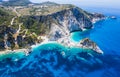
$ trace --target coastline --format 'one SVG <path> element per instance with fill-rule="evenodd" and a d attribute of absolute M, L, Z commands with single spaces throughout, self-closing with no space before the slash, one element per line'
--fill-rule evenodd
<path fill-rule="evenodd" d="M 91 49 L 100 54 L 103 54 L 102 50 L 100 50 L 100 49 L 97 45 L 95 49 L 90 48 L 86 47 L 85 47 L 81 44 L 79 43 L 82 41 L 78 42 L 74 42 L 70 39 L 70 35 L 69 37 L 66 37 L 66 39 L 61 38 L 64 39 L 62 40 L 60 39 L 56 41 L 49 41 L 47 37 L 45 35 L 44 40 L 44 41 L 39 44 L 31 45 L 29 50 L 29 48 L 25 49 L 26 48 L 21 49 L 17 49 L 12 51 L 13 50 L 10 50 L 0 51 L 0 55 L 4 55 L 11 54 L 18 53 L 19 56 L 19 53 L 24 53 L 25 56 L 31 55 L 30 54 L 32 51 L 32 49 L 36 48 L 44 44 L 53 43 L 57 43 L 62 45 L 66 47 L 73 48 L 73 47 L 85 49 Z M 67 40 L 64 42 L 62 42 L 63 40 Z M 43 36 L 42 35 L 42 37 L 43 37 Z M 60 40 L 61 40 L 61 41 L 60 42 Z"/>
<path fill-rule="evenodd" d="M 23 58 L 23 57 L 27 56 L 29 52 L 28 51 L 30 50 L 26 49 L 17 49 L 13 51 L 11 50 L 0 51 L 0 61 L 5 60 L 3 59 L 7 60 L 18 61 L 18 60 Z"/>
<path fill-rule="evenodd" d="M 67 47 L 71 47 L 70 48 L 74 47 L 86 49 L 91 49 L 83 46 L 81 46 L 83 45 L 79 43 L 82 41 L 78 42 L 74 42 L 70 39 L 70 35 L 67 35 L 69 36 L 65 36 L 64 38 L 61 38 L 55 41 L 49 41 L 48 37 L 46 36 L 39 36 L 44 40 L 40 43 L 38 43 L 34 45 L 31 45 L 30 48 L 26 48 L 25 50 L 25 48 L 13 50 L 14 51 L 10 50 L 6 50 L 0 51 L 0 55 L 10 54 L 13 53 L 17 53 L 15 52 L 20 53 L 20 52 L 24 53 L 25 56 L 27 56 L 31 53 L 33 48 L 39 47 L 41 45 L 49 43 L 57 43 Z M 103 52 L 97 45 L 95 49 L 90 48 L 93 50 L 97 52 L 98 53 L 103 54 Z M 93 24 L 99 21 L 107 18 L 108 17 L 103 17 L 105 18 L 97 19 L 93 19 L 92 22 Z M 91 27 L 94 28 L 94 27 L 95 26 Z M 83 30 L 84 32 L 84 29 Z M 85 30 L 86 30 L 86 29 L 85 28 Z M 63 41 L 64 41 L 64 42 L 63 43 Z"/>

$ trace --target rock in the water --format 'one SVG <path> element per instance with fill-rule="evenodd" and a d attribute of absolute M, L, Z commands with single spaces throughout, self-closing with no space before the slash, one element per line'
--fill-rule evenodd
<path fill-rule="evenodd" d="M 81 39 L 80 44 L 82 44 L 82 47 L 85 48 L 91 49 L 97 52 L 98 53 L 104 54 L 103 53 L 102 49 L 101 51 L 100 49 L 96 44 L 96 43 L 92 41 L 88 38 L 86 38 L 82 40 Z"/>

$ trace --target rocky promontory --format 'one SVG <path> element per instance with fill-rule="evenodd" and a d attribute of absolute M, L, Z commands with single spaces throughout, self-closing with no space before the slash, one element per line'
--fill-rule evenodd
<path fill-rule="evenodd" d="M 13 50 L 25 48 L 29 48 L 32 45 L 38 44 L 43 42 L 44 41 L 44 37 L 46 37 L 45 40 L 47 37 L 47 41 L 45 42 L 51 41 L 55 41 L 61 44 L 63 44 L 69 46 L 73 44 L 75 44 L 69 40 L 70 35 L 72 32 L 79 31 L 83 31 L 87 29 L 91 29 L 93 26 L 93 21 L 99 20 L 104 18 L 104 15 L 96 13 L 93 14 L 85 11 L 73 5 L 57 4 L 52 3 L 52 4 L 48 2 L 47 4 L 41 5 L 43 4 L 36 4 L 38 5 L 33 4 L 25 6 L 8 6 L 10 7 L 2 6 L 0 8 L 0 20 L 1 18 L 0 25 L 0 35 L 1 33 L 0 40 L 0 49 L 1 51 L 6 50 Z M 79 46 L 83 45 L 83 48 L 91 48 L 91 46 L 89 46 L 90 42 L 93 47 L 94 45 L 94 43 L 93 43 L 87 39 L 87 43 L 86 41 L 86 38 L 83 43 L 84 44 L 79 44 L 78 47 Z M 94 47 L 92 49 L 96 51 L 97 49 L 96 50 L 97 45 L 96 44 L 94 49 Z M 76 45 L 72 45 L 74 46 L 78 46 Z M 85 41 L 86 43 L 84 46 Z M 49 3 L 48 7 L 47 5 Z M 53 9 L 54 7 L 54 11 Z"/>

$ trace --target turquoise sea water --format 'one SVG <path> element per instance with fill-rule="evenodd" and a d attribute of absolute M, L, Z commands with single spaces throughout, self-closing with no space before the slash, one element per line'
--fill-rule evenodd
<path fill-rule="evenodd" d="M 11 61 L 14 61 L 25 57 L 25 53 L 23 52 L 19 52 L 21 51 L 17 52 L 9 52 L 5 54 L 0 54 L 0 61 L 3 61 L 1 60 L 11 58 Z"/>
<path fill-rule="evenodd" d="M 16 58 L 24 54 L 22 53 L 19 55 L 17 54 L 7 55 L 7 58 L 1 61 L 0 62 L 0 77 L 119 77 L 120 75 L 120 57 L 119 53 L 120 47 L 119 43 L 120 35 L 119 36 L 120 30 L 120 18 L 114 19 L 112 19 L 108 18 L 108 19 L 100 21 L 94 24 L 94 29 L 88 30 L 87 30 L 84 32 L 78 32 L 72 33 L 71 39 L 72 37 L 73 41 L 75 41 L 77 42 L 82 39 L 88 37 L 92 40 L 95 41 L 104 52 L 104 55 L 99 55 L 90 50 L 84 50 L 80 48 L 73 47 L 73 48 L 66 47 L 56 43 L 50 43 L 44 44 L 40 46 L 36 47 L 32 49 L 33 51 L 29 56 L 19 59 L 21 60 L 16 61 L 12 60 L 14 59 L 14 56 L 16 56 Z M 11 56 L 12 58 L 12 59 L 10 58 Z"/>
<path fill-rule="evenodd" d="M 89 37 L 90 39 L 97 43 L 98 46 L 103 50 L 105 54 L 113 54 L 120 55 L 119 53 L 120 47 L 120 33 L 119 35 L 120 31 L 120 18 L 118 17 L 119 18 L 115 19 L 108 18 L 104 20 L 102 20 L 94 24 L 94 28 L 91 30 L 87 30 L 84 32 L 76 32 L 72 34 L 72 38 L 76 41 L 80 41 L 81 38 Z"/>
<path fill-rule="evenodd" d="M 78 42 L 83 39 L 87 37 L 89 36 L 87 35 L 89 35 L 91 30 L 86 30 L 83 32 L 78 32 L 80 31 L 72 33 L 71 34 L 71 38 L 73 42 Z"/>

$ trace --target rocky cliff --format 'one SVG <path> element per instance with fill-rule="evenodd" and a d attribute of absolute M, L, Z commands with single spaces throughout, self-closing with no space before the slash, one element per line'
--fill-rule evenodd
<path fill-rule="evenodd" d="M 52 19 L 56 21 L 56 23 L 51 23 L 50 38 L 54 38 L 54 37 L 59 39 L 59 37 L 62 37 L 63 35 L 63 37 L 67 35 L 70 35 L 71 32 L 80 31 L 82 31 L 86 29 L 91 29 L 93 26 L 92 22 L 90 21 L 94 18 L 88 14 L 81 9 L 76 7 L 68 9 L 52 14 L 53 15 L 50 15 Z"/>
<path fill-rule="evenodd" d="M 41 36 L 45 36 L 50 40 L 58 41 L 58 40 L 63 38 L 66 37 L 67 39 L 71 32 L 78 31 L 82 31 L 85 29 L 90 29 L 94 26 L 93 25 L 92 21 L 95 19 L 100 19 L 104 17 L 103 15 L 99 14 L 92 14 L 85 11 L 77 7 L 71 5 L 53 5 L 58 9 L 48 13 L 43 14 L 45 13 L 43 11 L 39 11 L 42 12 L 38 15 L 39 14 L 35 14 L 27 15 L 26 13 L 23 15 L 19 15 L 19 16 L 8 14 L 10 13 L 6 14 L 5 13 L 5 17 L 11 17 L 11 21 L 7 22 L 7 24 L 1 24 L 0 29 L 1 30 L 0 32 L 2 36 L 0 36 L 0 48 L 3 49 L 16 49 L 20 48 L 29 47 L 29 46 L 34 44 L 39 43 L 43 40 Z M 14 8 L 10 7 L 10 8 L 6 10 L 9 10 L 18 14 L 19 13 L 16 8 L 16 7 Z M 54 7 L 50 5 L 49 7 L 43 7 L 43 5 L 42 4 L 42 9 L 38 9 L 41 10 L 44 8 L 46 8 L 50 10 L 49 8 Z M 23 7 L 22 6 L 18 8 L 24 9 L 29 8 L 27 7 L 31 8 L 31 6 Z M 4 17 L 2 12 L 8 12 L 6 11 L 0 11 L 1 16 L 1 20 L 3 16 Z M 36 7 L 35 5 L 34 9 Z M 5 8 L 0 8 L 3 9 Z M 62 7 L 64 6 L 64 8 Z M 36 12 L 35 10 L 34 12 Z M 8 21 L 7 19 L 6 21 Z"/>
<path fill-rule="evenodd" d="M 88 13 L 85 11 L 77 7 L 71 7 L 73 8 L 68 8 L 54 13 L 46 15 L 38 16 L 27 16 L 21 17 L 21 21 L 25 23 L 22 23 L 31 29 L 32 27 L 33 29 L 33 26 L 38 28 L 36 29 L 40 29 L 43 34 L 44 33 L 47 34 L 51 41 L 52 40 L 56 40 L 60 38 L 70 34 L 71 32 L 78 31 L 82 31 L 86 29 L 90 29 L 94 26 L 93 25 L 92 21 L 97 18 L 101 19 L 101 18 L 105 17 L 103 15 L 99 14 L 92 14 Z M 35 24 L 33 23 L 37 22 L 37 25 L 40 24 L 42 25 L 36 26 L 35 25 Z M 41 30 L 41 28 L 41 27 L 45 29 L 47 30 Z M 22 20 L 26 20 L 25 22 Z"/>

